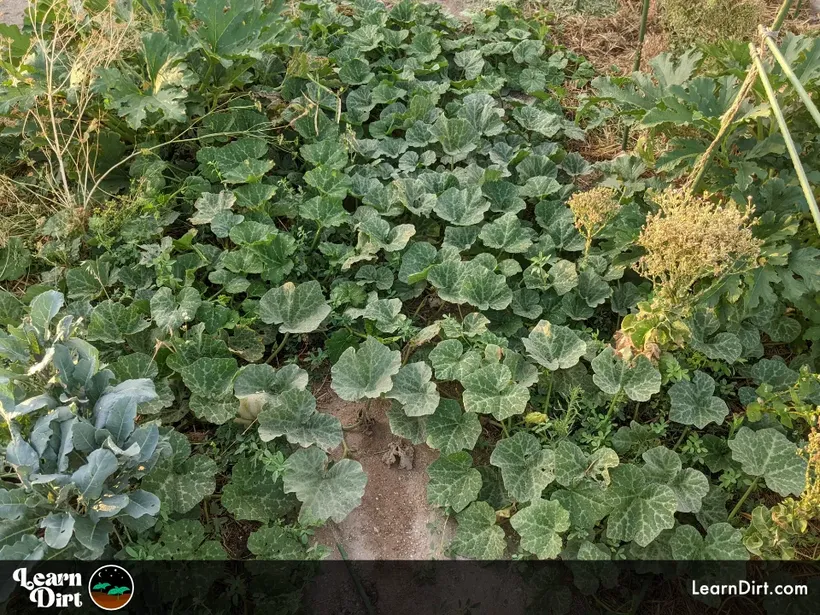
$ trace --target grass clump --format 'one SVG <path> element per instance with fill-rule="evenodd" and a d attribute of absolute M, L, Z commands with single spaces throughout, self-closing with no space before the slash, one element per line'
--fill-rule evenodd
<path fill-rule="evenodd" d="M 686 46 L 698 43 L 715 43 L 728 39 L 749 39 L 754 35 L 767 6 L 764 0 L 702 0 L 698 2 L 692 2 L 685 0 L 662 0 L 662 22 L 665 28 L 672 36 L 673 42 L 681 46 Z"/>

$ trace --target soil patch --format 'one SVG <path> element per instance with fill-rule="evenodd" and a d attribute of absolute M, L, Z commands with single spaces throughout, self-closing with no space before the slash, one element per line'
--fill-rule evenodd
<path fill-rule="evenodd" d="M 368 479 L 361 505 L 341 523 L 330 522 L 317 532 L 317 541 L 333 548 L 331 559 L 342 559 L 336 544 L 341 545 L 349 560 L 417 560 L 440 559 L 449 540 L 445 519 L 442 513 L 429 507 L 426 498 L 427 466 L 438 457 L 438 452 L 424 445 L 414 445 L 391 434 L 386 412 L 391 405 L 388 400 L 374 400 L 359 426 L 345 433 L 349 457 L 361 463 Z M 336 416 L 346 426 L 356 424 L 367 403 L 351 403 L 341 400 L 326 383 L 316 394 L 319 410 Z M 344 453 L 341 446 L 331 453 L 332 459 L 340 459 Z"/>
<path fill-rule="evenodd" d="M 22 25 L 24 13 L 29 0 L 0 0 L 0 23 L 12 24 L 17 25 Z"/>

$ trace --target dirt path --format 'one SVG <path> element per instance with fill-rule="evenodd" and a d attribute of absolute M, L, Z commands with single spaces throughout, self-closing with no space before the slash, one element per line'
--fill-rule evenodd
<path fill-rule="evenodd" d="M 448 543 L 452 522 L 445 528 L 445 519 L 441 512 L 430 508 L 426 502 L 427 466 L 438 457 L 438 453 L 425 445 L 414 446 L 392 435 L 386 414 L 390 406 L 387 400 L 373 401 L 369 411 L 371 422 L 365 427 L 346 432 L 347 443 L 351 450 L 350 456 L 361 463 L 368 479 L 361 505 L 340 524 L 330 522 L 317 533 L 318 542 L 334 547 L 331 559 L 340 559 L 341 555 L 336 545 L 341 544 L 350 560 L 422 560 L 443 558 L 443 549 Z M 326 385 L 317 395 L 319 410 L 337 416 L 345 426 L 354 424 L 366 404 L 344 402 Z M 392 445 L 398 445 L 412 457 L 412 469 L 402 469 L 398 460 L 389 466 L 383 458 Z M 332 453 L 334 459 L 341 458 L 343 450 L 341 446 Z"/>
<path fill-rule="evenodd" d="M 0 0 L 0 23 L 5 23 L 18 25 L 22 25 L 23 21 L 23 15 L 29 0 Z"/>

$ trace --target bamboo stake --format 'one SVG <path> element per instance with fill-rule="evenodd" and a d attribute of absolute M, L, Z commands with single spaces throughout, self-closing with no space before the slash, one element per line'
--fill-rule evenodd
<path fill-rule="evenodd" d="M 765 68 L 758 52 L 752 44 L 749 44 L 750 53 L 765 90 L 774 114 L 784 139 L 800 184 L 812 214 L 816 226 L 820 234 L 820 212 L 811 187 L 802 164 L 799 158 L 795 144 L 788 129 L 786 122 L 774 91 L 766 73 Z"/>
<path fill-rule="evenodd" d="M 648 16 L 650 5 L 650 0 L 643 0 L 640 26 L 638 44 L 632 70 L 634 72 L 639 71 L 642 57 L 642 53 L 647 26 Z M 624 129 L 624 133 L 622 139 L 622 150 L 626 150 L 630 132 L 628 124 Z"/>
<path fill-rule="evenodd" d="M 696 192 L 708 166 L 715 150 L 729 131 L 732 123 L 749 91 L 756 80 L 757 67 L 752 65 L 732 104 L 721 119 L 720 129 L 710 145 L 695 165 L 686 187 L 692 194 Z M 771 31 L 776 32 L 780 29 L 791 7 L 793 0 L 784 0 L 771 27 Z"/>
<path fill-rule="evenodd" d="M 820 127 L 820 113 L 801 83 L 774 41 L 772 39 L 768 32 L 765 32 L 761 26 L 761 35 L 773 56 L 797 92 L 801 100 L 808 110 L 819 127 Z"/>

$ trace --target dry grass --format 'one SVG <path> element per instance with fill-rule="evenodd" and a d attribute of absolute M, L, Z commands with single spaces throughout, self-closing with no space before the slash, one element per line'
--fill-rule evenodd
<path fill-rule="evenodd" d="M 618 0 L 619 8 L 611 15 L 577 14 L 563 14 L 554 28 L 554 34 L 558 42 L 586 57 L 598 71 L 609 74 L 623 75 L 632 71 L 638 41 L 642 0 Z M 663 0 L 651 0 L 641 64 L 641 71 L 649 70 L 649 60 L 672 47 L 670 37 L 664 28 L 662 14 Z M 817 25 L 812 23 L 809 2 L 804 2 L 797 16 L 792 10 L 782 29 L 797 33 L 803 33 L 817 29 Z M 763 14 L 764 25 L 771 25 L 781 4 L 781 0 L 766 0 L 766 8 Z M 542 7 L 541 3 L 527 2 L 523 5 L 528 13 Z"/>
<path fill-rule="evenodd" d="M 638 43 L 638 39 L 642 4 L 641 0 L 619 0 L 619 8 L 614 14 L 603 16 L 597 16 L 586 14 L 567 15 L 561 18 L 554 31 L 558 42 L 586 57 L 599 72 L 614 74 L 627 74 L 631 72 Z M 647 61 L 668 48 L 667 38 L 661 27 L 658 12 L 657 0 L 651 1 L 641 69 L 648 67 Z"/>
<path fill-rule="evenodd" d="M 61 208 L 72 209 L 88 200 L 96 185 L 95 166 L 99 144 L 100 121 L 93 110 L 91 86 L 96 70 L 107 67 L 139 48 L 140 42 L 133 24 L 119 21 L 112 5 L 85 20 L 72 13 L 66 0 L 49 0 L 44 3 L 33 4 L 28 8 L 32 24 L 31 51 L 39 54 L 43 75 L 41 92 L 29 110 L 13 112 L 11 119 L 21 123 L 24 132 L 33 125 L 39 144 L 37 148 L 44 156 L 43 162 L 31 170 L 48 186 L 51 200 L 60 204 Z M 64 62 L 70 62 L 72 71 L 63 71 Z M 26 67 L 21 63 L 20 70 L 24 72 Z"/>

